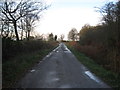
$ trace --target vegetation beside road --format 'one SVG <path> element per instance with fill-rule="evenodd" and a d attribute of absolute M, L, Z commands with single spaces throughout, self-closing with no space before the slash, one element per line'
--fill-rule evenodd
<path fill-rule="evenodd" d="M 73 53 L 81 63 L 85 65 L 89 70 L 90 68 L 91 73 L 92 72 L 99 77 L 109 85 L 113 88 L 117 89 L 120 88 L 120 78 L 119 74 L 117 74 L 111 71 L 106 69 L 101 65 L 99 64 L 94 60 L 87 56 L 83 53 L 82 53 L 76 48 L 74 47 L 77 45 L 73 45 L 73 43 L 76 44 L 74 43 L 79 44 L 76 42 L 68 42 L 66 43 L 68 47 Z"/>
<path fill-rule="evenodd" d="M 94 26 L 88 25 L 90 24 L 86 24 L 80 29 L 79 33 L 76 32 L 77 30 L 73 28 L 69 33 L 68 36 L 68 40 L 74 42 L 69 42 L 69 45 L 73 47 L 71 48 L 74 48 L 75 52 L 78 57 L 79 58 L 83 57 L 80 53 L 84 53 L 87 56 L 93 59 L 93 61 L 101 67 L 107 70 L 108 71 L 100 70 L 103 74 L 97 74 L 98 76 L 100 75 L 104 79 L 105 77 L 106 82 L 108 82 L 112 87 L 116 87 L 120 88 L 120 1 L 116 1 L 118 2 L 110 2 L 106 3 L 103 7 L 96 7 L 97 11 L 102 15 L 101 21 L 98 25 Z M 91 65 L 91 64 L 89 65 L 88 61 L 92 61 L 90 60 L 86 60 L 85 57 L 83 60 L 85 59 L 83 62 L 84 63 L 96 73 L 96 72 L 99 73 L 99 70 L 95 69 L 95 66 L 97 69 L 97 66 Z M 79 59 L 81 60 L 83 59 Z M 94 71 L 95 70 L 97 71 Z"/>
<path fill-rule="evenodd" d="M 57 40 L 65 41 L 64 40 L 64 35 L 62 35 L 57 39 L 58 35 L 53 35 L 53 33 L 46 35 L 48 36 L 40 35 L 35 35 L 37 34 L 32 35 L 33 31 L 34 31 L 35 23 L 40 17 L 38 13 L 42 12 L 42 11 L 47 9 L 50 6 L 44 6 L 44 2 L 43 4 L 42 1 L 40 7 L 37 7 L 39 3 L 30 1 L 26 3 L 25 1 L 16 2 L 9 2 L 5 0 L 5 1 L 0 4 L 1 10 L 0 9 L 1 14 L 0 19 L 0 37 L 2 37 L 2 50 L 3 78 L 3 87 L 12 87 L 16 81 L 20 78 L 22 74 L 26 71 L 43 57 L 53 48 L 57 45 Z M 102 17 L 101 20 L 102 20 L 98 25 L 94 26 L 87 24 L 84 25 L 79 32 L 74 28 L 68 33 L 68 40 L 74 42 L 69 42 L 67 43 L 70 48 L 73 52 L 78 58 L 78 59 L 95 73 L 102 78 L 107 82 L 113 87 L 115 88 L 116 87 L 120 88 L 120 1 L 116 1 L 118 2 L 111 2 L 107 3 L 102 7 L 101 8 L 97 7 L 95 8 L 101 13 Z M 31 7 L 25 9 L 22 7 Z M 84 56 L 84 55 L 80 53 L 85 53 L 86 56 Z M 93 59 L 91 59 L 85 57 L 87 56 Z M 18 13 L 20 12 L 18 11 L 24 11 L 22 12 Z M 25 13 L 26 11 L 30 13 Z"/>
<path fill-rule="evenodd" d="M 73 28 L 69 33 L 68 36 L 69 41 L 77 41 L 80 43 L 76 44 L 73 43 L 76 49 L 81 52 L 86 54 L 88 56 L 92 58 L 93 58 L 94 61 L 105 68 L 120 75 L 120 1 L 117 2 L 111 2 L 107 3 L 102 7 L 101 8 L 99 7 L 95 8 L 102 14 L 102 16 L 100 24 L 96 25 L 97 26 L 92 26 L 88 24 L 85 24 L 78 33 L 76 32 L 77 30 Z"/>
<path fill-rule="evenodd" d="M 32 67 L 41 60 L 52 50 L 57 46 L 57 42 L 53 41 L 49 42 L 36 40 L 37 41 L 24 41 L 18 42 L 10 40 L 8 40 L 6 41 L 3 40 L 3 61 L 2 68 L 3 66 L 2 71 L 3 71 L 2 74 L 2 87 L 5 88 L 9 88 L 14 87 L 17 81 L 20 80 L 21 77 Z M 9 45 L 8 42 L 8 41 L 9 41 Z"/>

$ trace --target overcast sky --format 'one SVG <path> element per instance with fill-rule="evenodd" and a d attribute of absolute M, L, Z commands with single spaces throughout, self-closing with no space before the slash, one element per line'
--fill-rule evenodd
<path fill-rule="evenodd" d="M 46 4 L 51 4 L 51 7 L 43 13 L 42 19 L 41 17 L 39 24 L 38 22 L 37 25 L 35 29 L 38 33 L 43 34 L 53 33 L 54 35 L 58 35 L 58 37 L 62 34 L 66 35 L 65 36 L 65 39 L 67 39 L 67 35 L 69 31 L 73 28 L 76 28 L 78 32 L 80 31 L 81 27 L 85 24 L 95 25 L 99 23 L 100 21 L 101 16 L 98 12 L 94 11 L 97 10 L 93 7 L 100 7 L 104 5 L 106 3 L 110 1 L 117 1 L 115 0 L 44 0 L 48 3 Z"/>

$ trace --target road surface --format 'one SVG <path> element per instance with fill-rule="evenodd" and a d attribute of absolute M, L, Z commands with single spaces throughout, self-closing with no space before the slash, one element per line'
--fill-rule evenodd
<path fill-rule="evenodd" d="M 79 62 L 69 49 L 67 48 L 65 44 L 61 43 L 58 47 L 51 52 L 41 61 L 26 74 L 24 78 L 18 83 L 18 87 L 21 88 L 111 88 L 107 85 L 92 73 L 83 65 Z"/>

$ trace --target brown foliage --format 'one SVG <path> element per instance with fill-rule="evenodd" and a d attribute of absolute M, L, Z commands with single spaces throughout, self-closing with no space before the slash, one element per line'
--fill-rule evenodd
<path fill-rule="evenodd" d="M 92 58 L 95 62 L 99 64 L 105 68 L 109 70 L 111 70 L 117 73 L 120 73 L 120 56 L 118 50 L 115 49 L 111 50 L 110 50 L 107 48 L 102 44 L 96 44 L 94 43 L 93 45 L 93 43 L 89 45 L 80 45 L 79 43 L 75 42 L 69 42 L 69 46 L 70 45 L 76 49 L 78 51 L 83 53 Z"/>

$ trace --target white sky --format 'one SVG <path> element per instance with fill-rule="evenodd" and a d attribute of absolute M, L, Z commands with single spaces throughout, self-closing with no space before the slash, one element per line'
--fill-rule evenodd
<path fill-rule="evenodd" d="M 81 27 L 85 24 L 95 25 L 99 23 L 100 21 L 100 13 L 95 11 L 96 9 L 93 7 L 99 7 L 103 6 L 106 2 L 113 1 L 117 1 L 115 0 L 44 0 L 48 3 L 46 4 L 51 4 L 51 7 L 46 10 L 43 14 L 42 18 L 41 18 L 39 23 L 37 23 L 37 27 L 35 29 L 38 33 L 43 34 L 53 33 L 54 35 L 58 35 L 58 37 L 62 34 L 66 35 L 65 36 L 65 39 L 67 39 L 68 32 L 73 28 L 76 28 L 78 32 L 80 31 Z"/>

